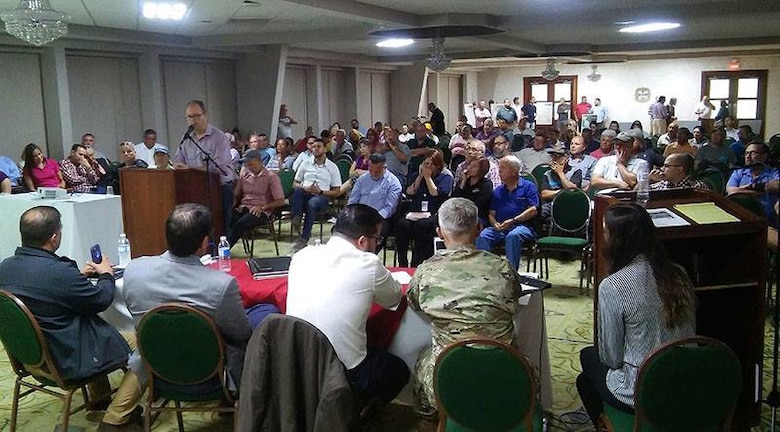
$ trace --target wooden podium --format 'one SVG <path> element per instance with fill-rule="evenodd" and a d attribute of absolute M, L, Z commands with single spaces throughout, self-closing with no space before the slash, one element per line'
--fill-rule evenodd
<path fill-rule="evenodd" d="M 166 170 L 126 168 L 119 170 L 124 225 L 126 234 L 130 242 L 133 257 L 162 254 L 167 248 L 165 233 L 165 220 L 177 204 L 188 203 L 199 203 L 208 207 L 212 213 L 212 234 L 217 240 L 223 233 L 223 220 L 221 208 L 221 191 L 218 174 L 212 173 L 210 178 L 206 171 L 194 169 L 176 170 Z"/>
<path fill-rule="evenodd" d="M 734 430 L 746 430 L 759 424 L 760 420 L 764 333 L 764 303 L 767 269 L 767 226 L 765 220 L 715 192 L 690 189 L 652 191 L 647 208 L 666 208 L 686 220 L 691 225 L 660 228 L 656 231 L 672 260 L 685 268 L 696 289 L 697 301 L 696 333 L 723 341 L 737 354 L 742 366 L 742 392 L 733 419 Z M 595 199 L 594 222 L 595 293 L 594 298 L 594 339 L 597 335 L 598 285 L 609 274 L 608 264 L 602 253 L 605 243 L 603 220 L 606 209 L 613 204 L 635 201 L 634 191 L 607 195 L 597 195 Z M 676 204 L 694 203 L 711 202 L 737 218 L 738 222 L 706 224 L 700 225 L 672 207 Z"/>

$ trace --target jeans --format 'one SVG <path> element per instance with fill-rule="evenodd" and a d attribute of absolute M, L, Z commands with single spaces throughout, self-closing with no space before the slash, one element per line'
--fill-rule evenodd
<path fill-rule="evenodd" d="M 603 411 L 602 403 L 605 403 L 622 411 L 629 413 L 634 413 L 633 408 L 623 403 L 615 397 L 607 387 L 606 382 L 606 376 L 609 368 L 600 361 L 598 351 L 595 347 L 591 346 L 583 349 L 580 353 L 580 360 L 583 372 L 577 378 L 576 383 L 579 395 L 588 414 L 595 427 L 598 427 L 597 423 L 600 415 Z"/>
<path fill-rule="evenodd" d="M 482 230 L 479 236 L 476 240 L 476 247 L 481 250 L 492 251 L 495 246 L 505 241 L 506 254 L 507 259 L 514 270 L 518 270 L 522 251 L 523 244 L 536 238 L 534 231 L 530 228 L 524 225 L 520 225 L 511 229 L 508 233 L 496 230 L 495 228 L 489 227 Z"/>
<path fill-rule="evenodd" d="M 230 229 L 228 232 L 228 240 L 231 247 L 238 241 L 246 230 L 269 223 L 269 218 L 265 213 L 261 213 L 259 217 L 255 216 L 250 213 L 248 208 L 245 207 L 240 209 L 233 209 L 230 222 Z"/>
<path fill-rule="evenodd" d="M 312 229 L 316 216 L 329 207 L 329 199 L 325 196 L 311 194 L 300 188 L 295 188 L 292 195 L 291 203 L 293 216 L 299 216 L 306 215 L 302 229 L 301 238 L 308 241 L 311 236 Z"/>
<path fill-rule="evenodd" d="M 223 223 L 223 231 L 226 236 L 229 232 L 230 226 L 230 218 L 232 210 L 233 200 L 234 199 L 233 195 L 235 184 L 235 180 L 230 182 L 222 185 L 221 188 L 221 195 Z"/>

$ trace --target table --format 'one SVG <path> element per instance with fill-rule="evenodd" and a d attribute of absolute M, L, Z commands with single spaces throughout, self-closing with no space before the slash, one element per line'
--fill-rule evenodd
<path fill-rule="evenodd" d="M 372 308 L 367 325 L 368 345 L 384 349 L 402 359 L 412 372 L 421 351 L 429 347 L 431 343 L 431 332 L 430 323 L 425 315 L 408 307 L 404 296 L 395 311 L 386 310 L 375 304 Z M 553 403 L 550 367 L 543 299 L 543 293 L 538 291 L 520 298 L 520 308 L 514 319 L 515 333 L 519 348 L 528 358 L 539 374 L 541 383 L 541 400 L 543 409 L 550 411 Z M 259 303 L 270 303 L 276 305 L 283 314 L 286 309 L 287 278 L 284 276 L 257 281 L 253 279 L 245 260 L 233 259 L 231 274 L 237 279 L 244 306 L 249 307 Z M 131 316 L 124 303 L 122 279 L 117 281 L 114 302 L 101 316 L 121 331 L 134 331 L 134 324 Z M 403 402 L 414 404 L 411 381 L 397 397 Z M 407 268 L 391 268 L 391 271 L 405 271 L 412 275 L 415 269 Z"/>
<path fill-rule="evenodd" d="M 36 206 L 49 206 L 57 208 L 62 216 L 62 236 L 60 248 L 55 252 L 59 255 L 66 256 L 76 261 L 81 268 L 90 258 L 90 247 L 95 244 L 100 244 L 104 256 L 108 256 L 112 263 L 118 263 L 117 240 L 123 229 L 121 200 L 119 196 L 112 195 L 78 194 L 68 195 L 63 199 L 41 199 L 36 192 L 23 194 L 0 195 L 0 259 L 13 255 L 16 248 L 21 245 L 21 236 L 19 232 L 19 220 L 24 211 Z"/>

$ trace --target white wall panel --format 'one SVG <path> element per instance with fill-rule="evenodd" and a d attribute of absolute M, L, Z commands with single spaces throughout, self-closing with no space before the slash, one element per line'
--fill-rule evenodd
<path fill-rule="evenodd" d="M 282 104 L 286 104 L 288 109 L 288 115 L 299 123 L 292 126 L 293 138 L 296 142 L 303 137 L 306 129 L 309 124 L 309 119 L 307 105 L 307 72 L 305 68 L 291 67 L 287 67 L 285 73 L 285 80 L 282 95 Z M 275 138 L 277 131 L 274 130 L 269 133 L 270 138 Z M 315 130 L 317 125 L 311 125 Z M 314 131 L 318 135 L 319 131 Z"/>
<path fill-rule="evenodd" d="M 46 150 L 46 139 L 40 64 L 40 59 L 37 54 L 15 53 L 0 53 L 0 124 L 2 124 L 2 138 L 0 142 L 0 155 L 7 156 L 16 161 L 20 160 L 20 156 L 24 146 L 30 142 L 34 142 Z"/>
<path fill-rule="evenodd" d="M 80 142 L 81 135 L 88 132 L 95 134 L 96 147 L 111 159 L 118 159 L 118 143 L 125 140 L 139 142 L 143 136 L 139 91 L 138 67 L 136 59 L 67 55 L 68 81 L 71 107 L 72 137 L 73 143 Z"/>
<path fill-rule="evenodd" d="M 345 88 L 345 73 L 341 70 L 323 70 L 322 74 L 323 84 L 323 95 L 325 99 L 323 102 L 324 112 L 324 126 L 332 125 L 334 122 L 338 122 L 342 128 L 348 128 L 350 119 L 346 119 Z"/>

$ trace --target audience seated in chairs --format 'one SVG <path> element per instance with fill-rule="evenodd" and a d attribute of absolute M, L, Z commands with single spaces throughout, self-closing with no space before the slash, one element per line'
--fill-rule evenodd
<path fill-rule="evenodd" d="M 294 190 L 291 200 L 293 217 L 292 221 L 293 231 L 301 226 L 301 221 L 305 213 L 303 226 L 299 238 L 293 246 L 293 251 L 297 252 L 308 244 L 315 219 L 328 209 L 330 198 L 336 198 L 341 195 L 340 187 L 342 183 L 338 167 L 326 157 L 324 142 L 320 139 L 316 139 L 311 148 L 313 160 L 301 165 L 296 172 L 294 186 Z"/>
<path fill-rule="evenodd" d="M 456 176 L 456 182 L 452 194 L 453 197 L 459 197 L 467 199 L 474 203 L 477 207 L 479 221 L 484 227 L 489 225 L 488 218 L 493 191 L 494 189 L 492 183 L 486 176 L 490 166 L 487 158 L 481 157 L 467 162 L 468 165 L 460 171 L 460 176 Z"/>
<path fill-rule="evenodd" d="M 666 157 L 663 166 L 661 170 L 653 169 L 650 173 L 650 188 L 654 190 L 662 190 L 676 188 L 687 188 L 710 189 L 705 183 L 693 177 L 694 173 L 694 159 L 689 153 L 674 153 Z"/>
<path fill-rule="evenodd" d="M 22 156 L 24 163 L 24 167 L 22 171 L 24 186 L 29 191 L 35 191 L 39 187 L 54 187 L 65 188 L 66 186 L 59 165 L 56 160 L 45 157 L 40 147 L 34 143 L 30 143 L 25 146 Z"/>
<path fill-rule="evenodd" d="M 415 267 L 434 254 L 433 239 L 435 235 L 436 213 L 439 207 L 450 195 L 453 185 L 453 177 L 448 171 L 444 171 L 444 160 L 441 152 L 437 150 L 430 150 L 418 172 L 412 174 L 406 193 L 411 202 L 409 206 L 409 213 L 398 219 L 395 229 L 396 249 L 399 266 L 408 268 L 409 264 L 407 253 L 411 239 L 414 239 L 411 266 Z"/>
<path fill-rule="evenodd" d="M 511 155 L 500 159 L 499 170 L 502 184 L 494 190 L 488 219 L 490 225 L 482 230 L 476 242 L 477 248 L 483 250 L 490 251 L 499 244 L 505 243 L 507 259 L 514 270 L 518 270 L 523 243 L 534 240 L 536 235 L 531 225 L 531 220 L 538 214 L 539 198 L 536 186 L 531 182 L 520 177 L 521 163 L 516 156 Z"/>
<path fill-rule="evenodd" d="M 524 165 L 526 170 L 525 172 L 532 172 L 536 166 L 550 163 L 551 159 L 550 155 L 546 150 L 548 146 L 545 140 L 544 132 L 538 131 L 535 136 L 531 147 L 525 148 L 517 152 L 513 153 L 517 158 L 521 160 Z"/>
<path fill-rule="evenodd" d="M 724 133 L 722 129 L 716 128 L 711 135 L 710 141 L 699 148 L 695 156 L 695 163 L 697 170 L 702 164 L 707 164 L 718 167 L 721 171 L 725 172 L 736 164 L 736 156 L 729 147 L 725 145 L 724 138 Z"/>
<path fill-rule="evenodd" d="M 376 210 L 364 204 L 351 204 L 339 213 L 333 231 L 333 235 L 325 245 L 305 248 L 293 256 L 289 271 L 286 313 L 309 322 L 326 335 L 347 370 L 347 375 L 363 402 L 378 400 L 385 404 L 389 403 L 400 391 L 408 381 L 409 371 L 403 360 L 387 352 L 367 347 L 366 319 L 373 303 L 377 303 L 385 308 L 394 308 L 402 298 L 401 288 L 374 252 L 382 242 L 381 231 L 382 218 Z"/>
<path fill-rule="evenodd" d="M 137 158 L 135 151 L 135 147 L 133 143 L 129 141 L 121 142 L 119 146 L 120 152 L 120 157 L 122 161 L 120 168 L 148 168 L 148 164 L 144 161 Z"/>
<path fill-rule="evenodd" d="M 69 157 L 64 159 L 60 163 L 63 177 L 67 188 L 77 193 L 88 193 L 95 192 L 97 183 L 99 179 L 99 175 L 92 167 L 87 156 L 87 150 L 82 144 L 73 144 Z"/>
<path fill-rule="evenodd" d="M 292 170 L 295 158 L 290 152 L 290 144 L 286 138 L 280 138 L 276 140 L 276 146 L 275 144 L 276 151 L 275 155 L 271 157 L 265 167 L 270 171 Z"/>
<path fill-rule="evenodd" d="M 550 216 L 550 204 L 556 195 L 562 190 L 571 190 L 580 189 L 587 192 L 589 188 L 592 170 L 596 163 L 596 159 L 589 155 L 585 154 L 586 146 L 584 138 L 580 136 L 574 136 L 571 141 L 569 154 L 562 148 L 547 149 L 552 156 L 550 168 L 542 178 L 541 192 L 542 206 L 542 217 L 547 220 Z"/>
<path fill-rule="evenodd" d="M 29 309 L 37 321 L 47 342 L 50 354 L 64 381 L 79 381 L 97 374 L 110 365 L 124 364 L 130 351 L 126 339 L 134 342 L 134 335 L 123 336 L 112 326 L 99 317 L 98 313 L 107 309 L 114 299 L 115 281 L 111 263 L 105 256 L 101 263 L 87 262 L 83 270 L 79 270 L 77 263 L 67 258 L 54 255 L 62 241 L 61 215 L 57 209 L 47 206 L 38 206 L 25 211 L 20 218 L 21 247 L 17 248 L 15 254 L 0 263 L 0 286 L 18 297 Z M 89 392 L 93 405 L 107 404 L 110 397 L 110 388 L 107 378 L 89 384 Z M 87 275 L 98 278 L 94 285 L 87 279 Z M 120 423 L 125 423 L 130 419 L 131 409 Z M 40 372 L 45 376 L 45 371 L 32 371 L 36 375 Z M 136 430 L 142 430 L 136 423 Z"/>
<path fill-rule="evenodd" d="M 348 204 L 365 204 L 378 211 L 383 220 L 382 236 L 387 237 L 391 231 L 391 222 L 395 213 L 402 191 L 400 183 L 396 177 L 387 170 L 385 155 L 381 153 L 375 153 L 370 156 L 369 170 L 358 178 L 349 196 Z"/>
<path fill-rule="evenodd" d="M 640 131 L 633 129 L 625 132 L 622 132 L 616 137 L 614 142 L 615 154 L 600 158 L 593 168 L 591 187 L 597 190 L 608 188 L 615 188 L 625 190 L 632 190 L 637 184 L 636 174 L 639 170 L 643 161 L 635 155 L 644 147 L 644 142 Z"/>
<path fill-rule="evenodd" d="M 153 164 L 148 167 L 150 169 L 166 170 L 173 169 L 173 165 L 170 158 L 169 150 L 164 147 L 158 147 L 154 149 L 153 158 Z"/>
<path fill-rule="evenodd" d="M 179 204 L 167 218 L 165 230 L 168 250 L 161 255 L 140 257 L 131 261 L 124 272 L 125 303 L 137 324 L 148 311 L 163 303 L 185 301 L 213 318 L 223 337 L 226 345 L 226 372 L 234 384 L 230 389 L 235 389 L 241 378 L 245 346 L 251 335 L 250 323 L 242 304 L 236 279 L 229 275 L 202 265 L 199 258 L 209 247 L 209 237 L 211 226 L 211 211 L 202 204 Z M 129 361 L 130 370 L 126 373 L 98 430 L 117 430 L 109 425 L 122 425 L 139 402 L 146 386 L 146 373 L 142 366 L 141 355 L 136 349 Z"/>
<path fill-rule="evenodd" d="M 265 168 L 262 163 L 262 155 L 260 151 L 252 149 L 246 152 L 244 159 L 244 166 L 239 174 L 234 193 L 233 207 L 228 238 L 231 247 L 238 241 L 246 230 L 272 223 L 272 216 L 275 209 L 284 205 L 285 198 L 281 182 L 276 173 Z"/>
<path fill-rule="evenodd" d="M 335 131 L 335 135 L 332 144 L 332 149 L 330 150 L 334 160 L 343 154 L 349 155 L 352 159 L 355 155 L 352 143 L 349 142 L 346 138 L 346 131 L 340 128 Z"/>
<path fill-rule="evenodd" d="M 422 352 L 415 369 L 415 399 L 421 412 L 431 414 L 436 408 L 433 373 L 437 357 L 445 347 L 460 340 L 475 337 L 485 337 L 516 346 L 513 318 L 518 309 L 519 283 L 517 274 L 506 259 L 475 248 L 474 243 L 480 231 L 477 206 L 465 198 L 452 198 L 443 203 L 438 212 L 439 227 L 437 231 L 447 247 L 437 252 L 435 256 L 419 266 L 411 280 L 407 294 L 410 307 L 426 314 L 432 322 L 432 346 Z M 453 302 L 456 307 L 449 307 Z"/>
<path fill-rule="evenodd" d="M 780 176 L 778 169 L 767 165 L 769 158 L 769 146 L 759 141 L 752 141 L 745 150 L 744 157 L 745 167 L 734 171 L 728 181 L 727 186 L 727 194 L 745 193 L 754 196 L 763 204 L 768 225 L 777 229 L 778 217 L 773 205 L 778 201 L 779 192 Z"/>

